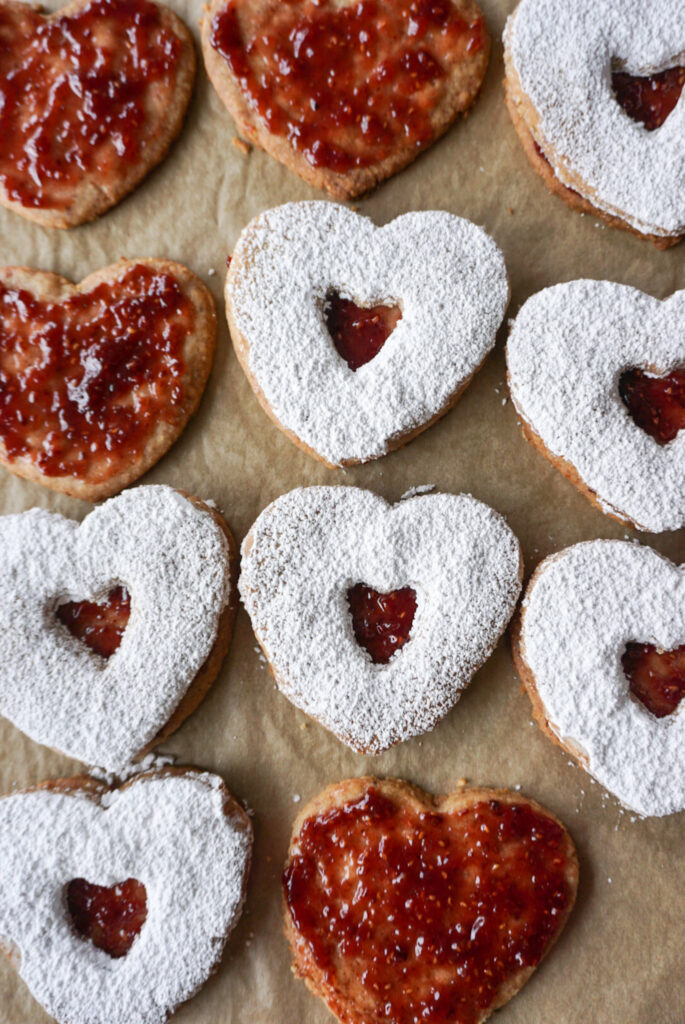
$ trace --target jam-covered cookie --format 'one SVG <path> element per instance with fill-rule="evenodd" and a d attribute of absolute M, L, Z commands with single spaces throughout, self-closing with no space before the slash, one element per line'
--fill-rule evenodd
<path fill-rule="evenodd" d="M 685 716 L 681 702 L 685 693 L 685 571 L 651 549 L 623 541 L 598 540 L 577 544 L 545 559 L 536 570 L 528 586 L 513 631 L 513 650 L 517 669 L 531 699 L 536 720 L 543 730 L 625 805 L 644 816 L 661 816 L 685 809 Z"/>
<path fill-rule="evenodd" d="M 382 228 L 340 205 L 324 202 L 289 203 L 259 215 L 244 229 L 232 257 L 226 281 L 227 316 L 236 353 L 264 410 L 295 444 L 332 467 L 369 461 L 405 444 L 453 407 L 495 344 L 496 333 L 508 305 L 509 287 L 503 256 L 496 244 L 481 228 L 464 219 L 438 211 L 404 214 Z"/>
<path fill-rule="evenodd" d="M 485 19 L 475 0 L 297 0 L 212 0 L 203 20 L 202 40 L 205 65 L 216 90 L 245 136 L 308 181 L 341 199 L 355 197 L 406 166 L 472 105 L 484 78 L 490 51 L 490 36 Z"/>
<path fill-rule="evenodd" d="M 32 738 L 88 763 L 116 771 L 173 732 L 201 701 L 217 675 L 229 645 L 237 600 L 237 554 L 230 531 L 220 514 L 197 499 L 165 486 L 145 486 L 127 491 L 91 512 L 81 524 L 41 509 L 0 517 L 0 712 Z"/>
<path fill-rule="evenodd" d="M 431 1024 L 480 1024 L 518 992 L 561 933 L 575 902 L 579 865 L 572 841 L 562 823 L 538 804 L 506 790 L 465 789 L 438 800 L 402 781 L 359 777 L 330 786 L 302 810 L 295 823 L 284 877 L 286 933 L 294 956 L 294 970 L 344 1024 L 424 1021 Z"/>
<path fill-rule="evenodd" d="M 252 830 L 249 819 L 218 776 L 190 768 L 168 768 L 143 774 L 114 790 L 85 777 L 58 780 L 0 799 L 0 947 L 7 951 L 33 996 L 59 1024 L 91 1024 L 95 1020 L 114 1024 L 163 1024 L 176 1007 L 193 996 L 217 966 L 227 939 L 242 911 L 251 856 Z"/>
<path fill-rule="evenodd" d="M 394 506 L 369 491 L 348 487 L 311 487 L 294 490 L 276 500 L 262 512 L 243 542 L 239 589 L 257 637 L 283 694 L 355 750 L 374 754 L 434 727 L 454 705 L 476 671 L 490 655 L 513 613 L 520 590 L 521 558 L 518 541 L 506 523 L 493 509 L 468 495 L 432 494 L 407 497 Z"/>
<path fill-rule="evenodd" d="M 685 76 L 685 24 L 681 0 L 624 0 L 620 4 L 604 0 L 521 0 L 505 30 L 506 99 L 512 119 L 529 158 L 549 188 L 576 209 L 599 216 L 614 226 L 631 230 L 665 248 L 679 241 L 685 232 L 685 101 L 681 99 Z"/>
<path fill-rule="evenodd" d="M 195 76 L 194 46 L 188 29 L 168 7 L 148 0 L 74 0 L 56 13 L 45 15 L 37 5 L 9 0 L 0 1 L 0 203 L 47 227 L 67 228 L 96 218 L 130 192 L 163 157 L 180 130 Z"/>
<path fill-rule="evenodd" d="M 681 328 L 685 319 L 685 290 L 662 302 L 632 288 L 612 282 L 580 280 L 547 288 L 526 301 L 514 322 L 507 345 L 509 388 L 526 437 L 602 511 L 639 529 L 652 532 L 681 529 L 685 524 L 685 411 L 685 342 Z"/>
<path fill-rule="evenodd" d="M 216 322 L 213 298 L 201 281 L 184 266 L 165 260 L 123 260 L 89 276 L 77 286 L 57 275 L 20 267 L 0 267 L 0 463 L 15 474 L 72 496 L 92 501 L 111 496 L 138 478 L 161 458 L 183 430 L 198 405 L 210 370 L 215 346 Z"/>

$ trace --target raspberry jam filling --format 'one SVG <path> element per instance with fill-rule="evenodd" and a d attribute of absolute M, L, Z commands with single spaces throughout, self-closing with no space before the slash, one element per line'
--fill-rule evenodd
<path fill-rule="evenodd" d="M 633 420 L 640 428 L 662 445 L 674 440 L 680 430 L 685 427 L 685 370 L 677 370 L 666 376 L 653 376 L 640 369 L 632 369 L 623 373 L 619 381 L 619 393 Z"/>
<path fill-rule="evenodd" d="M 432 140 L 431 111 L 450 94 L 449 72 L 483 49 L 486 41 L 482 16 L 461 17 L 451 0 L 412 0 L 403 4 L 395 0 L 365 0 L 343 5 L 333 0 L 269 0 L 258 6 L 247 0 L 231 0 L 212 20 L 211 44 L 225 58 L 248 103 L 271 133 L 285 138 L 312 165 L 343 173 L 381 161 L 399 149 L 417 150 Z"/>
<path fill-rule="evenodd" d="M 70 205 L 70 192 L 87 174 L 109 188 L 114 177 L 128 172 L 132 162 L 142 158 L 147 145 L 160 129 L 150 118 L 151 111 L 164 109 L 173 99 L 181 50 L 180 40 L 164 26 L 160 7 L 145 0 L 95 0 L 74 13 L 47 20 L 27 4 L 3 5 L 0 9 L 0 180 L 10 199 L 32 208 L 49 207 L 62 209 Z"/>
<path fill-rule="evenodd" d="M 351 300 L 343 298 L 336 292 L 329 292 L 324 303 L 324 319 L 329 333 L 338 352 L 354 372 L 377 355 L 403 315 L 397 305 L 378 305 L 371 307 L 360 307 Z"/>
<path fill-rule="evenodd" d="M 631 119 L 642 124 L 650 132 L 662 126 L 677 104 L 685 84 L 685 67 L 678 66 L 650 76 L 636 76 L 623 72 L 613 72 L 612 77 L 612 85 L 617 101 Z"/>
<path fill-rule="evenodd" d="M 337 967 L 364 990 L 358 999 L 367 1012 L 344 1015 L 402 1024 L 471 1024 L 482 1019 L 508 979 L 537 964 L 561 928 L 572 901 L 567 878 L 567 840 L 559 824 L 527 805 L 488 801 L 448 814 L 397 805 L 371 785 L 363 797 L 305 821 L 283 878 L 286 901 L 293 924 L 332 993 L 328 1002 L 335 1013 L 341 1006 L 335 991 Z"/>
<path fill-rule="evenodd" d="M 638 700 L 657 718 L 663 718 L 675 712 L 685 694 L 685 645 L 670 651 L 660 651 L 652 644 L 627 643 L 622 659 L 623 670 L 630 683 L 630 692 Z"/>
<path fill-rule="evenodd" d="M 130 616 L 130 597 L 126 588 L 120 586 L 113 589 L 104 601 L 100 603 L 86 601 L 70 602 L 58 606 L 56 614 L 60 622 L 65 625 L 71 634 L 104 659 L 111 657 L 120 645 Z"/>
<path fill-rule="evenodd" d="M 386 593 L 379 592 L 360 583 L 348 590 L 347 597 L 352 618 L 353 629 L 357 643 L 369 653 L 374 663 L 384 664 L 409 640 L 417 605 L 415 590 L 408 587 Z"/>
<path fill-rule="evenodd" d="M 131 877 L 111 887 L 95 885 L 82 878 L 76 878 L 69 882 L 66 889 L 66 904 L 74 927 L 81 936 L 90 940 L 94 945 L 114 958 L 126 956 L 144 924 L 147 916 L 147 902 L 145 885 Z"/>
<path fill-rule="evenodd" d="M 108 479 L 138 456 L 160 422 L 176 423 L 183 415 L 185 363 L 182 356 L 185 339 L 194 329 L 194 308 L 175 278 L 140 263 L 129 268 L 115 281 L 101 283 L 88 292 L 78 292 L 61 302 L 44 301 L 25 291 L 0 284 L 0 438 L 10 461 L 27 456 L 46 476 L 66 475 L 98 481 Z"/>

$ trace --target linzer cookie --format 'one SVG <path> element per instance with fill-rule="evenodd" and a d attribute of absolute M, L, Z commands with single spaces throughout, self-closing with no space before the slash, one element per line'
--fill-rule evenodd
<path fill-rule="evenodd" d="M 580 280 L 546 289 L 526 301 L 513 324 L 507 347 L 509 386 L 526 437 L 602 511 L 641 530 L 658 532 L 685 527 L 685 401 L 685 290 L 662 302 L 635 289 L 611 282 Z"/>
<path fill-rule="evenodd" d="M 56 780 L 0 800 L 0 940 L 36 1001 L 61 1024 L 162 1024 L 179 1004 L 193 996 L 217 966 L 227 938 L 241 915 L 251 857 L 252 831 L 249 819 L 218 776 L 187 768 L 173 768 L 141 775 L 114 791 L 87 777 Z"/>
<path fill-rule="evenodd" d="M 403 781 L 356 777 L 328 787 L 305 807 L 295 822 L 284 877 L 286 933 L 294 956 L 294 970 L 344 1024 L 427 1021 L 431 1024 L 481 1024 L 520 990 L 559 936 L 574 905 L 578 880 L 578 861 L 571 838 L 561 822 L 535 802 L 504 790 L 472 788 L 437 799 Z"/>
<path fill-rule="evenodd" d="M 39 509 L 0 518 L 0 712 L 36 741 L 53 747 L 82 761 L 116 771 L 173 732 L 197 706 L 216 677 L 229 645 L 237 599 L 235 581 L 237 561 L 232 537 L 220 514 L 198 500 L 161 485 L 129 490 L 91 512 L 81 524 Z"/>
<path fill-rule="evenodd" d="M 357 196 L 406 166 L 471 106 L 485 77 L 491 40 L 484 17 L 474 0 L 306 0 L 297 3 L 278 0 L 212 0 L 203 21 L 202 40 L 205 65 L 216 91 L 246 137 L 308 181 L 341 199 Z"/>
<path fill-rule="evenodd" d="M 47 227 L 68 228 L 94 219 L 130 192 L 163 157 L 179 132 L 192 89 L 195 72 L 195 56 L 191 36 L 183 22 L 165 6 L 145 0 L 74 0 L 54 14 L 45 15 L 39 6 L 11 0 L 0 3 L 0 203 Z"/>
<path fill-rule="evenodd" d="M 212 296 L 199 279 L 182 265 L 165 260 L 123 260 L 89 276 L 77 286 L 57 275 L 19 267 L 0 268 L 0 463 L 17 475 L 69 495 L 91 501 L 110 496 L 137 479 L 159 460 L 180 434 L 199 403 L 211 366 L 215 346 L 216 320 Z"/>
<path fill-rule="evenodd" d="M 513 649 L 517 669 L 532 701 L 535 717 L 543 730 L 625 805 L 644 816 L 661 816 L 685 809 L 685 717 L 681 703 L 685 693 L 685 570 L 649 548 L 622 541 L 599 540 L 577 544 L 546 559 L 535 571 L 524 598 L 513 634 Z"/>
<path fill-rule="evenodd" d="M 482 229 L 468 221 L 443 212 L 406 213 L 382 228 L 341 206 L 325 202 L 289 203 L 261 214 L 244 229 L 233 254 L 226 282 L 227 315 L 236 353 L 263 408 L 294 443 L 332 467 L 374 460 L 414 438 L 453 406 L 491 350 L 508 302 L 509 288 L 503 256 L 496 244 Z"/>
<path fill-rule="evenodd" d="M 634 231 L 663 248 L 678 242 L 685 232 L 685 103 L 681 98 L 685 75 L 685 22 L 681 0 L 573 0 L 522 0 L 507 23 L 505 35 L 506 100 L 512 119 L 528 156 L 550 190 L 580 211 L 597 214 L 613 225 Z"/>
<path fill-rule="evenodd" d="M 520 591 L 521 557 L 518 541 L 503 519 L 491 508 L 468 495 L 432 494 L 405 498 L 393 506 L 371 492 L 349 487 L 311 487 L 296 489 L 276 500 L 262 512 L 243 542 L 239 589 L 257 637 L 283 695 L 355 750 L 374 754 L 434 727 L 454 705 L 475 672 L 491 654 L 513 612 Z"/>

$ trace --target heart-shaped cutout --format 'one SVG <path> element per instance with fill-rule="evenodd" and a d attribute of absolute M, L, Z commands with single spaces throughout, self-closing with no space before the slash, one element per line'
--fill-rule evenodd
<path fill-rule="evenodd" d="M 98 655 L 106 659 L 112 656 L 120 645 L 130 616 L 130 597 L 126 588 L 119 586 L 110 591 L 104 600 L 97 602 L 84 601 L 68 602 L 58 605 L 56 612 L 57 617 L 70 633 L 85 644 Z"/>
<path fill-rule="evenodd" d="M 685 22 L 678 4 L 668 0 L 623 0 L 622 4 L 599 3 L 594 0 L 521 0 L 506 24 L 505 36 L 506 102 L 526 152 L 550 190 L 564 198 L 572 208 L 598 215 L 614 226 L 631 230 L 665 248 L 677 242 L 685 233 L 685 166 L 682 143 L 685 128 L 685 103 L 682 99 L 682 55 L 685 51 Z M 533 143 L 538 143 L 550 167 L 535 156 Z"/>
<path fill-rule="evenodd" d="M 682 696 L 682 669 L 685 638 L 684 567 L 675 565 L 653 550 L 624 541 L 599 540 L 578 544 L 549 557 L 537 568 L 529 584 L 513 632 L 513 649 L 517 668 L 531 699 L 536 719 L 546 733 L 572 755 L 594 777 L 628 807 L 642 815 L 662 816 L 685 809 L 685 715 L 680 707 L 660 717 L 657 712 L 676 695 L 669 685 L 675 680 Z M 671 652 L 666 667 L 658 652 Z M 626 662 L 626 652 L 632 652 L 632 664 Z M 657 664 L 657 675 L 649 679 Z"/>
<path fill-rule="evenodd" d="M 561 823 L 539 805 L 504 790 L 472 789 L 437 800 L 399 780 L 351 779 L 328 788 L 306 807 L 295 823 L 284 879 L 287 935 L 292 948 L 296 971 L 341 1021 L 429 1021 L 433 1024 L 480 1024 L 520 989 L 563 929 L 576 897 L 578 866 L 572 841 Z"/>
<path fill-rule="evenodd" d="M 165 6 L 145 0 L 76 0 L 64 11 L 46 15 L 33 5 L 4 0 L 0 4 L 0 203 L 45 226 L 66 228 L 94 219 L 125 196 L 164 156 L 179 131 L 192 90 L 195 71 L 193 40 L 183 22 Z"/>
<path fill-rule="evenodd" d="M 357 751 L 376 754 L 396 743 L 429 730 L 452 708 L 475 672 L 489 656 L 512 615 L 520 591 L 521 559 L 518 541 L 502 518 L 486 505 L 467 495 L 434 494 L 408 497 L 393 506 L 370 492 L 350 487 L 308 487 L 283 495 L 262 512 L 243 542 L 239 589 L 257 638 L 285 697 Z M 349 597 L 363 579 L 358 606 L 382 627 L 374 636 L 374 623 L 358 623 L 369 642 L 360 644 Z M 397 624 L 397 606 L 389 621 L 377 601 L 392 593 L 405 618 Z M 393 657 L 400 637 L 409 625 L 409 638 Z"/>
<path fill-rule="evenodd" d="M 91 883 L 83 878 L 75 878 L 68 883 L 65 894 L 68 913 L 76 931 L 114 959 L 126 956 L 140 932 L 147 918 L 147 893 L 144 885 L 136 879 L 130 878 L 110 886 L 102 886 Z"/>
<path fill-rule="evenodd" d="M 347 465 L 376 458 L 412 439 L 452 407 L 491 350 L 508 302 L 509 290 L 503 255 L 490 237 L 473 223 L 443 212 L 407 213 L 381 228 L 340 205 L 323 202 L 290 203 L 259 215 L 245 228 L 237 244 L 226 279 L 227 316 L 236 353 L 262 406 L 292 441 L 329 465 Z M 352 305 L 343 308 L 347 323 L 364 307 L 380 317 L 377 348 L 351 342 L 351 351 L 336 350 L 336 328 L 327 329 L 325 312 L 329 295 L 336 293 Z"/>
<path fill-rule="evenodd" d="M 335 292 L 331 292 L 326 297 L 324 307 L 324 317 L 327 329 L 339 354 L 353 371 L 371 361 L 379 352 L 397 325 L 402 315 L 398 305 L 380 304 L 370 307 L 363 307 Z"/>
<path fill-rule="evenodd" d="M 36 1001 L 58 1021 L 83 1024 L 106 1020 L 110 1024 L 163 1024 L 176 1006 L 192 997 L 215 969 L 227 939 L 242 911 L 251 856 L 252 832 L 250 821 L 218 776 L 190 768 L 169 768 L 139 775 L 119 789 L 110 789 L 87 777 L 50 781 L 32 791 L 16 792 L 0 800 L 0 926 L 4 946 L 17 952 L 12 960 Z"/>
<path fill-rule="evenodd" d="M 409 587 L 403 588 L 386 593 L 381 593 L 360 583 L 348 590 L 347 595 L 356 640 L 369 654 L 373 662 L 384 664 L 409 640 L 417 606 L 415 590 Z"/>
<path fill-rule="evenodd" d="M 516 318 L 507 343 L 508 378 L 512 397 L 527 438 L 601 510 L 639 529 L 654 532 L 679 529 L 685 524 L 685 434 L 677 433 L 682 412 L 680 401 L 683 357 L 682 325 L 685 314 L 685 291 L 676 292 L 669 300 L 659 301 L 635 289 L 610 282 L 580 280 L 546 289 L 527 300 Z"/>
<path fill-rule="evenodd" d="M 621 659 L 624 672 L 629 680 L 631 694 L 644 705 L 651 714 L 658 718 L 663 718 L 676 712 L 685 694 L 685 644 L 672 651 L 661 651 L 653 644 L 628 643 Z"/>
<path fill-rule="evenodd" d="M 479 89 L 487 67 L 491 41 L 485 20 L 474 0 L 412 0 L 408 3 L 373 0 L 308 0 L 297 4 L 268 0 L 213 0 L 204 18 L 202 34 L 204 60 L 211 81 L 244 135 L 304 178 L 341 199 L 359 195 L 409 163 L 471 105 Z"/>
<path fill-rule="evenodd" d="M 73 496 L 94 501 L 117 492 L 152 466 L 179 436 L 199 402 L 213 359 L 216 325 L 213 299 L 203 284 L 186 267 L 164 260 L 121 261 L 88 277 L 77 286 L 58 276 L 24 268 L 0 269 L 0 395 L 3 411 L 0 427 L 0 462 L 14 473 Z"/>
<path fill-rule="evenodd" d="M 44 743 L 85 762 L 116 771 L 127 765 L 133 757 L 171 733 L 200 702 L 218 673 L 230 640 L 237 596 L 234 584 L 236 563 L 233 541 L 222 517 L 203 503 L 162 485 L 132 489 L 98 507 L 80 523 L 37 509 L 0 518 L 0 659 L 4 668 L 0 682 L 0 712 L 39 743 Z M 119 646 L 110 658 L 72 636 L 57 614 L 59 606 L 87 603 L 95 607 L 116 580 L 132 594 L 130 617 Z M 113 639 L 112 624 L 125 613 L 120 605 L 113 620 L 105 617 L 105 639 Z"/>

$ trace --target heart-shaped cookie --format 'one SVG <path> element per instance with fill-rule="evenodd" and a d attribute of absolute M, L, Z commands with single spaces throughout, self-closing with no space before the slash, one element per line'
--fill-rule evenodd
<path fill-rule="evenodd" d="M 661 816 L 685 809 L 685 710 L 678 699 L 662 702 L 674 682 L 672 696 L 683 697 L 678 649 L 685 645 L 685 571 L 651 549 L 623 541 L 595 541 L 580 543 L 547 558 L 534 573 L 522 603 L 513 638 L 515 664 L 531 698 L 537 723 L 592 775 L 626 805 L 640 814 Z M 659 666 L 659 652 L 676 652 L 678 657 L 667 658 L 665 666 Z M 649 671 L 639 672 L 641 661 Z"/>
<path fill-rule="evenodd" d="M 685 232 L 685 102 L 681 97 L 684 81 L 685 27 L 681 0 L 624 0 L 619 4 L 609 0 L 521 0 L 505 30 L 505 58 L 507 101 L 515 126 L 530 158 L 551 189 L 580 210 L 596 212 L 616 226 L 627 227 L 665 247 L 679 240 Z"/>
<path fill-rule="evenodd" d="M 342 199 L 359 195 L 407 165 L 472 105 L 484 78 L 490 51 L 490 37 L 485 20 L 475 0 L 360 0 L 310 0 L 288 4 L 275 0 L 212 0 L 202 23 L 202 41 L 205 64 L 214 87 L 245 136 L 309 182 Z"/>
<path fill-rule="evenodd" d="M 226 282 L 227 315 L 236 352 L 263 408 L 292 441 L 329 465 L 346 465 L 376 458 L 407 442 L 445 413 L 455 403 L 492 348 L 510 296 L 502 252 L 482 229 L 468 221 L 443 212 L 407 213 L 381 228 L 344 207 L 326 202 L 290 203 L 259 215 L 243 231 L 232 258 Z"/>
<path fill-rule="evenodd" d="M 187 768 L 174 768 L 142 775 L 114 791 L 86 777 L 47 782 L 33 791 L 15 793 L 0 800 L 0 930 L 3 944 L 35 999 L 61 1024 L 163 1024 L 175 1007 L 194 995 L 215 968 L 242 909 L 251 855 L 252 831 L 249 819 L 218 776 Z M 128 950 L 121 947 L 123 932 L 130 932 Z"/>
<path fill-rule="evenodd" d="M 243 542 L 239 589 L 256 635 L 284 695 L 357 751 L 377 754 L 396 743 L 433 728 L 455 704 L 474 673 L 490 655 L 512 614 L 520 591 L 521 557 L 518 541 L 503 519 L 491 508 L 468 495 L 437 494 L 409 497 L 392 506 L 371 492 L 349 487 L 313 487 L 296 489 L 276 500 L 262 512 Z M 371 650 L 363 641 L 365 625 L 361 613 L 384 642 Z M 403 614 L 411 616 L 408 634 L 403 628 Z"/>
<path fill-rule="evenodd" d="M 293 953 L 295 970 L 344 1024 L 422 1021 L 439 1024 L 480 1024 L 520 990 L 561 932 L 575 902 L 579 867 L 572 841 L 560 821 L 536 803 L 506 790 L 466 789 L 438 800 L 402 781 L 358 777 L 330 786 L 305 808 L 295 822 L 284 878 L 286 931 Z"/>
<path fill-rule="evenodd" d="M 85 762 L 116 771 L 174 730 L 201 700 L 216 677 L 229 644 L 237 597 L 234 583 L 237 561 L 231 535 L 220 515 L 201 502 L 162 485 L 129 490 L 91 512 L 81 524 L 39 509 L 0 518 L 0 712 L 31 737 Z M 125 628 L 109 657 L 74 624 L 74 609 L 106 599 L 114 587 L 125 587 L 130 604 L 123 621 Z M 60 613 L 66 603 L 69 614 Z"/>
<path fill-rule="evenodd" d="M 516 318 L 506 347 L 510 391 L 528 439 L 572 482 L 603 511 L 642 530 L 654 532 L 679 529 L 685 524 L 685 435 L 677 429 L 685 424 L 684 409 L 678 398 L 679 384 L 670 375 L 685 368 L 685 344 L 681 333 L 685 314 L 685 290 L 662 302 L 634 289 L 611 282 L 580 280 L 548 288 L 528 299 Z"/>
<path fill-rule="evenodd" d="M 180 130 L 195 79 L 195 55 L 191 36 L 183 22 L 165 6 L 145 0 L 73 0 L 55 14 L 43 15 L 39 6 L 11 0 L 0 3 L 0 203 L 47 227 L 67 228 L 94 219 L 129 193 L 164 156 Z"/>
<path fill-rule="evenodd" d="M 94 501 L 114 494 L 138 478 L 159 460 L 181 433 L 199 403 L 211 366 L 215 346 L 216 320 L 212 294 L 188 268 L 168 260 L 122 260 L 91 275 L 76 285 L 57 275 L 14 266 L 0 269 L 0 463 L 17 475 L 78 498 Z"/>

